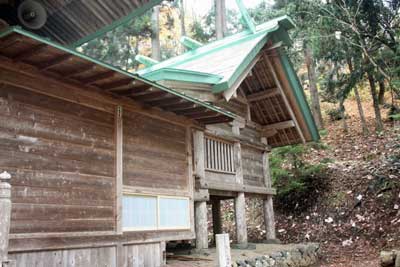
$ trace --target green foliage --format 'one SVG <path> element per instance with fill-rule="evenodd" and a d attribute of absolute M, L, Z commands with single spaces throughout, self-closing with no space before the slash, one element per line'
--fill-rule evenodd
<path fill-rule="evenodd" d="M 311 202 L 309 196 L 311 194 L 317 195 L 319 192 L 323 192 L 327 187 L 326 180 L 326 163 L 312 164 L 307 163 L 304 158 L 310 148 L 308 145 L 293 145 L 274 149 L 271 154 L 270 163 L 271 172 L 274 186 L 278 189 L 276 200 L 279 204 L 277 206 L 284 211 L 292 211 L 306 209 L 312 206 L 314 199 Z"/>

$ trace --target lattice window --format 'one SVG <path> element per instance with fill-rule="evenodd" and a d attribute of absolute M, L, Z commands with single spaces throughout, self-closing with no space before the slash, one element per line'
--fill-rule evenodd
<path fill-rule="evenodd" d="M 235 173 L 234 156 L 234 146 L 232 143 L 225 141 L 206 136 L 205 139 L 205 162 L 206 170 L 227 173 Z"/>

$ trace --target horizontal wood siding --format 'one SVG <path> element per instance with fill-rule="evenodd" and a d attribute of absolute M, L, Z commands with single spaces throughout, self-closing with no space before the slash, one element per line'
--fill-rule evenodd
<path fill-rule="evenodd" d="M 262 151 L 257 149 L 252 148 L 247 146 L 242 146 L 242 158 L 243 174 L 244 184 L 254 186 L 260 186 L 264 187 L 263 166 L 262 155 Z"/>
<path fill-rule="evenodd" d="M 11 233 L 65 232 L 88 231 L 105 231 L 114 229 L 114 217 L 113 213 L 114 199 L 114 121 L 113 115 L 59 99 L 31 92 L 16 86 L 5 85 L 0 83 L 0 170 L 6 170 L 12 174 L 12 200 L 13 204 L 12 215 Z"/>
<path fill-rule="evenodd" d="M 110 267 L 116 267 L 116 247 L 101 247 L 99 248 L 87 248 L 81 249 L 59 250 L 49 251 L 31 252 L 15 253 L 9 254 L 9 258 L 16 261 L 16 267 L 65 267 L 72 267 L 70 266 L 79 267 L 97 266 Z"/>
<path fill-rule="evenodd" d="M 135 187 L 143 187 L 155 189 L 160 188 L 164 189 L 183 190 L 188 190 L 188 164 L 186 146 L 186 128 L 181 126 L 138 114 L 125 111 L 123 120 L 124 126 L 124 141 L 123 154 L 124 160 L 123 181 L 124 185 Z"/>
<path fill-rule="evenodd" d="M 158 267 L 163 266 L 162 257 L 163 259 L 163 252 L 161 248 L 161 243 L 151 243 L 149 244 L 143 244 L 125 245 L 123 248 L 123 255 L 125 255 L 125 260 L 126 260 L 122 266 L 127 267 Z"/>

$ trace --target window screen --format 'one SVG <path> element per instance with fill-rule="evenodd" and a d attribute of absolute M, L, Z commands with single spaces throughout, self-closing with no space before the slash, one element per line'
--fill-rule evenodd
<path fill-rule="evenodd" d="M 159 198 L 159 214 L 160 218 L 159 221 L 160 223 L 159 228 L 190 228 L 189 213 L 189 200 L 187 199 L 161 197 Z"/>
<path fill-rule="evenodd" d="M 131 196 L 125 195 L 123 198 L 123 214 L 122 218 L 123 224 L 123 228 L 144 229 L 157 229 L 157 197 L 137 196 Z"/>

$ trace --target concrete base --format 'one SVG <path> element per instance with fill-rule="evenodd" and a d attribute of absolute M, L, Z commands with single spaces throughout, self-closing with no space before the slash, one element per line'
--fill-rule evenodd
<path fill-rule="evenodd" d="M 233 249 L 248 250 L 255 250 L 256 248 L 256 244 L 250 243 L 246 243 L 248 244 L 231 244 L 231 248 Z"/>

